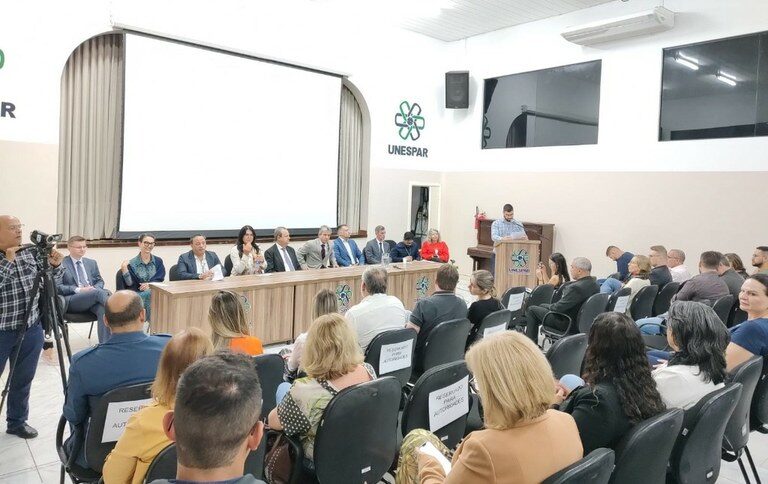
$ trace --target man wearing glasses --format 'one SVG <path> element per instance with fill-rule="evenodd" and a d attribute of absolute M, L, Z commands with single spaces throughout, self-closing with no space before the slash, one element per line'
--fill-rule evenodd
<path fill-rule="evenodd" d="M 27 324 L 28 328 L 23 339 L 11 382 L 7 410 L 7 433 L 26 439 L 33 438 L 38 435 L 37 431 L 27 424 L 29 412 L 29 398 L 32 380 L 35 374 L 44 339 L 43 330 L 40 323 L 39 293 L 33 302 L 28 321 L 24 321 L 24 315 L 34 282 L 35 277 L 41 269 L 31 251 L 26 250 L 17 254 L 22 243 L 22 225 L 16 217 L 0 214 L 0 374 L 5 368 L 6 362 L 15 349 L 19 330 Z M 53 277 L 59 282 L 64 272 L 59 268 L 63 257 L 60 253 L 54 250 L 49 257 L 50 264 L 55 268 Z"/>
<path fill-rule="evenodd" d="M 67 247 L 70 255 L 64 258 L 63 265 L 65 272 L 63 276 L 62 283 L 58 285 L 58 292 L 65 300 L 65 313 L 83 313 L 90 312 L 97 316 L 97 330 L 99 343 L 104 343 L 109 339 L 110 331 L 104 324 L 105 304 L 110 295 L 109 291 L 104 288 L 104 281 L 99 271 L 98 266 L 95 260 L 84 257 L 87 249 L 86 239 L 80 236 L 72 236 L 67 242 Z"/>
<path fill-rule="evenodd" d="M 679 249 L 670 249 L 668 252 L 668 258 L 667 265 L 669 268 L 674 282 L 682 283 L 692 278 L 692 276 L 688 269 L 684 264 L 685 260 L 685 253 Z"/>

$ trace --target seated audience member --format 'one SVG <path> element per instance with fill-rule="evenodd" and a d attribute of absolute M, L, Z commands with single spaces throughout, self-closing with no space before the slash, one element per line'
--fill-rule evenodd
<path fill-rule="evenodd" d="M 391 262 L 408 262 L 416 260 L 421 260 L 421 256 L 418 248 L 414 242 L 414 236 L 412 232 L 409 231 L 404 233 L 403 241 L 396 244 L 394 248 L 393 247 L 390 252 Z"/>
<path fill-rule="evenodd" d="M 363 298 L 360 303 L 348 309 L 345 316 L 357 336 L 358 343 L 364 353 L 375 336 L 383 332 L 403 328 L 408 321 L 408 313 L 403 304 L 397 297 L 386 294 L 387 288 L 387 272 L 383 267 L 375 266 L 366 269 L 362 276 L 361 291 Z"/>
<path fill-rule="evenodd" d="M 101 275 L 96 261 L 85 257 L 87 248 L 86 239 L 80 236 L 73 236 L 67 242 L 68 256 L 64 257 L 62 264 L 64 271 L 61 281 L 57 286 L 57 291 L 59 295 L 64 297 L 65 305 L 65 312 L 74 313 L 92 312 L 97 318 L 97 330 L 99 343 L 105 343 L 109 338 L 110 332 L 104 323 L 105 305 L 110 295 L 109 291 L 104 288 L 104 281 Z"/>
<path fill-rule="evenodd" d="M 621 249 L 615 246 L 609 246 L 606 250 L 606 255 L 612 260 L 616 262 L 616 272 L 618 272 L 620 281 L 625 281 L 629 274 L 628 265 L 634 254 L 622 251 Z"/>
<path fill-rule="evenodd" d="M 706 251 L 701 254 L 699 265 L 699 274 L 686 281 L 674 297 L 674 300 L 704 302 L 711 306 L 717 299 L 730 294 L 727 284 L 718 276 L 718 268 L 723 254 L 715 251 Z"/>
<path fill-rule="evenodd" d="M 263 273 L 266 266 L 266 262 L 263 255 L 260 250 L 259 246 L 255 243 L 255 231 L 251 225 L 245 225 L 240 230 L 238 236 L 237 243 L 230 251 L 230 258 L 232 265 L 231 276 L 248 275 Z"/>
<path fill-rule="evenodd" d="M 623 287 L 627 287 L 631 289 L 629 302 L 626 309 L 626 313 L 629 314 L 629 310 L 632 302 L 641 288 L 651 285 L 649 278 L 652 270 L 650 258 L 642 255 L 636 255 L 631 260 L 629 264 L 629 269 L 630 279 L 624 284 L 617 280 L 610 278 L 605 280 L 599 289 L 601 293 L 611 294 L 617 291 Z"/>
<path fill-rule="evenodd" d="M 155 237 L 151 234 L 140 234 L 138 244 L 141 252 L 135 257 L 129 260 L 123 261 L 121 268 L 121 272 L 125 288 L 138 292 L 142 300 L 146 313 L 147 322 L 151 320 L 150 303 L 150 297 L 151 293 L 149 283 L 154 282 L 163 282 L 165 277 L 166 271 L 162 259 L 151 254 L 155 244 Z"/>
<path fill-rule="evenodd" d="M 550 284 L 554 286 L 556 290 L 563 284 L 571 280 L 566 260 L 561 253 L 555 252 L 550 255 L 549 260 L 549 269 L 552 276 L 548 277 L 543 263 L 540 263 L 536 272 L 537 278 L 537 285 Z"/>
<path fill-rule="evenodd" d="M 526 312 L 526 334 L 534 343 L 538 343 L 539 328 L 546 314 L 551 311 L 567 314 L 574 322 L 582 304 L 591 296 L 599 292 L 600 288 L 597 283 L 595 277 L 591 276 L 592 265 L 588 259 L 583 257 L 576 257 L 571 264 L 570 272 L 575 280 L 564 287 L 561 298 L 556 303 L 529 307 Z M 556 321 L 552 319 L 553 324 L 561 324 L 563 331 L 568 323 L 560 318 Z"/>
<path fill-rule="evenodd" d="M 225 349 L 254 356 L 263 354 L 263 346 L 259 338 L 250 335 L 250 331 L 241 300 L 239 296 L 233 292 L 222 290 L 213 296 L 208 313 L 208 320 L 212 330 L 212 339 L 215 350 Z"/>
<path fill-rule="evenodd" d="M 559 406 L 560 410 L 572 415 L 576 422 L 584 449 L 585 455 L 598 448 L 614 448 L 618 442 L 632 426 L 663 411 L 665 407 L 652 376 L 641 333 L 631 319 L 623 313 L 609 312 L 598 315 L 590 330 L 582 377 L 584 385 L 569 389 L 558 383 L 557 399 L 567 398 Z"/>
<path fill-rule="evenodd" d="M 404 439 L 401 448 L 397 473 L 397 483 L 456 483 L 537 484 L 549 476 L 579 460 L 584 453 L 574 418 L 567 414 L 549 408 L 552 402 L 552 370 L 539 349 L 523 335 L 515 332 L 507 332 L 492 338 L 480 341 L 470 349 L 466 356 L 467 364 L 475 380 L 483 405 L 484 429 L 471 432 L 453 453 L 451 470 L 446 474 L 435 458 L 418 449 L 426 442 L 430 442 L 448 458 L 452 452 L 433 434 L 423 429 L 412 430 Z"/>
<path fill-rule="evenodd" d="M 319 228 L 318 238 L 308 241 L 299 248 L 297 252 L 297 257 L 302 270 L 334 267 L 338 267 L 333 250 L 330 245 L 331 228 L 324 225 Z"/>
<path fill-rule="evenodd" d="M 745 279 L 749 276 L 746 270 L 743 262 L 739 255 L 734 253 L 725 253 L 724 255 L 727 257 L 731 264 L 731 267 L 740 275 Z"/>
<path fill-rule="evenodd" d="M 313 322 L 321 316 L 334 313 L 338 313 L 338 300 L 336 294 L 332 291 L 327 289 L 323 289 L 318 292 L 314 298 L 311 316 Z M 289 357 L 288 357 L 286 365 L 292 380 L 301 367 L 301 362 L 303 350 L 306 343 L 307 332 L 302 332 L 296 339 Z"/>
<path fill-rule="evenodd" d="M 471 326 L 466 346 L 467 349 L 478 339 L 483 337 L 478 332 L 483 319 L 490 314 L 504 308 L 501 303 L 496 297 L 494 282 L 494 277 L 488 270 L 479 270 L 472 273 L 469 283 L 469 291 L 472 296 L 479 298 L 469 306 L 467 317 L 471 324 Z"/>
<path fill-rule="evenodd" d="M 333 397 L 347 387 L 376 379 L 375 372 L 371 366 L 363 362 L 363 355 L 352 330 L 344 318 L 338 314 L 329 314 L 320 317 L 311 324 L 302 356 L 302 366 L 308 376 L 296 380 L 274 410 L 268 415 L 268 424 L 271 429 L 283 430 L 285 434 L 298 436 L 304 449 L 305 459 L 313 461 L 314 441 L 325 408 Z"/>
<path fill-rule="evenodd" d="M 106 459 L 103 470 L 103 478 L 105 482 L 142 484 L 152 460 L 167 446 L 171 443 L 163 431 L 163 418 L 168 411 L 173 409 L 177 383 L 186 368 L 200 358 L 213 353 L 213 347 L 209 338 L 199 328 L 191 327 L 174 335 L 162 351 L 156 376 L 152 386 L 152 402 L 130 417 L 124 431 L 113 450 Z"/>
<path fill-rule="evenodd" d="M 275 244 L 265 251 L 265 258 L 267 265 L 265 273 L 279 272 L 287 272 L 301 270 L 301 267 L 294 249 L 288 245 L 290 241 L 290 232 L 284 227 L 277 227 L 274 232 Z"/>
<path fill-rule="evenodd" d="M 678 249 L 669 249 L 667 263 L 671 273 L 673 282 L 683 283 L 691 278 L 692 276 L 688 269 L 684 264 L 686 256 L 682 250 Z"/>
<path fill-rule="evenodd" d="M 406 327 L 416 330 L 418 334 L 415 355 L 423 353 L 429 333 L 440 323 L 451 320 L 466 318 L 468 309 L 465 301 L 455 295 L 455 290 L 459 277 L 458 269 L 452 264 L 445 264 L 438 269 L 435 284 L 436 291 L 431 295 L 418 301 L 411 315 Z M 423 371 L 416 363 L 414 371 L 419 372 Z M 415 360 L 418 362 L 422 359 L 416 356 Z"/>
<path fill-rule="evenodd" d="M 719 276 L 726 284 L 730 292 L 734 297 L 734 301 L 738 300 L 741 289 L 745 278 L 738 274 L 732 266 L 730 260 L 724 255 L 722 255 L 718 267 L 717 272 Z"/>
<path fill-rule="evenodd" d="M 363 251 L 365 263 L 370 265 L 375 264 L 380 264 L 382 261 L 382 254 L 389 254 L 391 249 L 388 242 L 385 241 L 386 233 L 385 226 L 379 225 L 375 227 L 375 238 L 367 242 L 367 243 Z"/>
<path fill-rule="evenodd" d="M 742 286 L 739 298 L 740 308 L 747 313 L 747 321 L 730 328 L 731 340 L 726 350 L 726 357 L 728 372 L 756 355 L 764 357 L 768 355 L 768 275 L 758 273 L 747 278 Z"/>
<path fill-rule="evenodd" d="M 196 279 L 205 280 L 211 280 L 214 274 L 212 269 L 217 265 L 221 266 L 223 272 L 223 267 L 217 254 L 211 251 L 206 251 L 206 237 L 200 234 L 192 235 L 190 241 L 192 250 L 179 256 L 177 267 L 179 278 L 183 280 L 192 280 Z"/>
<path fill-rule="evenodd" d="M 650 248 L 649 258 L 652 269 L 649 276 L 650 284 L 658 286 L 660 291 L 667 283 L 672 282 L 672 275 L 668 265 L 668 253 L 666 247 L 659 245 L 655 245 Z"/>
<path fill-rule="evenodd" d="M 442 241 L 439 231 L 435 229 L 429 229 L 427 236 L 427 240 L 422 243 L 420 252 L 422 260 L 427 260 L 437 262 L 449 262 L 449 249 L 446 243 Z"/>
<path fill-rule="evenodd" d="M 338 266 L 343 267 L 360 265 L 365 263 L 363 255 L 354 240 L 350 238 L 350 232 L 349 228 L 346 224 L 338 225 L 337 231 L 338 237 L 334 240 L 333 247 L 334 256 Z"/>
<path fill-rule="evenodd" d="M 760 246 L 755 249 L 751 261 L 753 266 L 757 268 L 757 273 L 764 274 L 768 274 L 768 246 Z"/>
<path fill-rule="evenodd" d="M 725 350 L 729 340 L 728 331 L 714 311 L 703 303 L 688 301 L 677 301 L 671 305 L 667 318 L 667 341 L 673 353 L 665 357 L 669 360 L 651 372 L 663 402 L 669 408 L 676 407 L 686 410 L 694 406 L 702 397 L 719 388 L 723 387 L 726 374 Z M 650 352 L 652 357 L 655 352 Z"/>
<path fill-rule="evenodd" d="M 122 290 L 110 296 L 105 306 L 105 323 L 113 334 L 107 342 L 81 351 L 74 355 L 69 370 L 69 376 L 63 415 L 72 426 L 81 426 L 84 433 L 87 429 L 90 410 L 89 397 L 98 397 L 113 389 L 144 382 L 150 382 L 155 378 L 161 353 L 170 338 L 168 335 L 148 335 L 143 332 L 145 313 L 141 299 L 134 291 Z M 77 459 L 79 466 L 89 467 L 81 449 Z M 68 452 L 73 452 L 71 440 L 67 440 Z"/>
<path fill-rule="evenodd" d="M 177 467 L 176 480 L 155 480 L 160 484 L 168 483 L 189 484 L 199 483 L 242 484 L 265 484 L 249 474 L 242 476 L 248 454 L 260 445 L 264 430 L 263 424 L 259 419 L 262 403 L 262 393 L 257 371 L 250 357 L 238 354 L 220 353 L 203 358 L 194 363 L 184 372 L 178 385 L 174 409 L 166 414 L 163 420 L 163 428 L 168 438 L 176 443 L 177 455 Z"/>

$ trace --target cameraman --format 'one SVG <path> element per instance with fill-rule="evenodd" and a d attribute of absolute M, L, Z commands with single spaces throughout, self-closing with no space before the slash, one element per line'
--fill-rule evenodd
<path fill-rule="evenodd" d="M 8 399 L 7 418 L 7 433 L 26 439 L 37 437 L 38 432 L 26 423 L 29 411 L 28 403 L 32 379 L 35 374 L 44 338 L 40 318 L 40 291 L 33 302 L 28 321 L 23 320 L 35 277 L 41 269 L 35 258 L 33 251 L 27 250 L 17 253 L 21 246 L 23 226 L 17 217 L 0 214 L 0 374 L 5 368 L 6 362 L 14 352 L 19 332 L 25 324 L 29 326 L 24 337 L 12 377 Z M 57 282 L 61 279 L 62 271 L 59 267 L 63 258 L 62 254 L 53 249 L 48 259 L 50 264 L 55 268 L 54 275 Z"/>

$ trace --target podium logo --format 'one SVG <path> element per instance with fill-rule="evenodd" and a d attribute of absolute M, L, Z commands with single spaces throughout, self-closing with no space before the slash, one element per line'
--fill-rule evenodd
<path fill-rule="evenodd" d="M 400 102 L 400 111 L 395 116 L 395 123 L 399 128 L 399 136 L 404 140 L 410 139 L 414 141 L 419 139 L 421 130 L 425 128 L 425 119 L 421 114 L 421 106 L 417 103 L 409 104 L 408 100 Z"/>
<path fill-rule="evenodd" d="M 528 265 L 530 259 L 530 255 L 526 249 L 521 249 L 517 251 L 513 251 L 510 257 L 510 266 L 508 270 L 510 273 L 525 274 L 530 274 L 530 269 Z"/>
<path fill-rule="evenodd" d="M 352 294 L 352 290 L 348 284 L 337 284 L 336 291 L 337 301 L 339 308 L 339 312 L 343 314 L 349 309 L 351 302 Z"/>
<path fill-rule="evenodd" d="M 4 65 L 5 59 L 5 55 L 2 49 L 0 49 L 0 69 L 2 69 Z"/>
<path fill-rule="evenodd" d="M 417 299 L 421 299 L 427 296 L 429 288 L 429 280 L 426 276 L 422 276 L 417 279 L 416 285 Z"/>

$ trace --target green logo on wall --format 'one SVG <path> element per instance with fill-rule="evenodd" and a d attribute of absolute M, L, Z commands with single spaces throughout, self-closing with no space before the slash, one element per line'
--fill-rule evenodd
<path fill-rule="evenodd" d="M 399 136 L 404 140 L 410 139 L 414 141 L 420 138 L 420 132 L 425 126 L 425 120 L 421 113 L 421 106 L 417 103 L 409 104 L 407 100 L 400 103 L 400 112 L 395 114 L 395 123 L 399 128 Z"/>
<path fill-rule="evenodd" d="M 4 53 L 2 49 L 0 49 L 0 68 L 1 70 L 4 65 L 5 57 Z"/>

